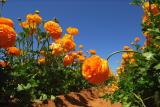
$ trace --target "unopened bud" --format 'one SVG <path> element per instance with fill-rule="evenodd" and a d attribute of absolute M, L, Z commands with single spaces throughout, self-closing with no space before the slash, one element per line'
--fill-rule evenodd
<path fill-rule="evenodd" d="M 40 14 L 40 11 L 38 10 L 35 11 L 36 14 Z"/>

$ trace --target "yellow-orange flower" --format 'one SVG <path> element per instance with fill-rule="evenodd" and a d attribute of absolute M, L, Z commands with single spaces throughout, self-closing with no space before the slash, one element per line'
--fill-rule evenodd
<path fill-rule="evenodd" d="M 117 68 L 117 73 L 120 75 L 123 71 L 124 73 L 124 66 L 121 66 Z"/>
<path fill-rule="evenodd" d="M 8 26 L 9 25 L 0 24 L 0 48 L 7 48 L 13 46 L 14 46 L 16 38 L 16 33 L 12 27 Z"/>
<path fill-rule="evenodd" d="M 159 8 L 157 4 L 151 4 L 151 11 L 154 16 L 158 15 L 159 13 Z"/>
<path fill-rule="evenodd" d="M 134 41 L 137 42 L 141 39 L 139 37 L 135 37 Z"/>
<path fill-rule="evenodd" d="M 144 23 L 148 21 L 148 15 L 144 14 L 143 18 L 142 19 L 142 23 Z"/>
<path fill-rule="evenodd" d="M 93 55 L 97 54 L 96 53 L 96 51 L 94 50 L 89 50 L 89 53 Z"/>
<path fill-rule="evenodd" d="M 75 52 L 73 52 L 69 54 L 75 59 L 78 58 L 78 54 Z"/>
<path fill-rule="evenodd" d="M 137 59 L 133 58 L 131 59 L 130 59 L 129 63 L 131 64 L 136 62 L 136 60 Z"/>
<path fill-rule="evenodd" d="M 68 66 L 72 64 L 74 61 L 74 60 L 73 56 L 68 54 L 68 55 L 65 56 L 63 60 L 63 62 L 64 66 Z"/>
<path fill-rule="evenodd" d="M 57 56 L 58 55 L 62 54 L 63 53 L 63 49 L 61 44 L 53 44 L 52 50 L 52 54 Z"/>
<path fill-rule="evenodd" d="M 46 52 L 43 50 L 42 49 L 39 53 L 44 56 L 46 56 Z"/>
<path fill-rule="evenodd" d="M 12 20 L 8 18 L 0 17 L 0 24 L 4 24 L 9 26 L 13 28 L 14 26 L 14 24 Z"/>
<path fill-rule="evenodd" d="M 79 54 L 78 59 L 80 62 L 84 62 L 86 58 L 84 56 L 80 55 Z"/>
<path fill-rule="evenodd" d="M 149 11 L 150 5 L 150 3 L 148 2 L 144 2 L 143 6 L 144 10 Z"/>
<path fill-rule="evenodd" d="M 142 34 L 148 39 L 151 37 L 151 36 L 148 31 L 146 31 Z"/>
<path fill-rule="evenodd" d="M 52 39 L 56 40 L 54 39 L 59 39 L 62 34 L 62 30 L 61 26 L 57 23 L 53 21 L 49 21 L 45 23 L 44 26 L 45 30 L 48 31 L 52 38 Z"/>
<path fill-rule="evenodd" d="M 45 62 L 45 58 L 39 58 L 38 60 L 38 64 L 44 64 Z"/>
<path fill-rule="evenodd" d="M 78 50 L 80 51 L 77 51 L 78 56 L 79 55 L 83 55 L 83 51 L 82 50 Z"/>
<path fill-rule="evenodd" d="M 7 48 L 7 54 L 12 55 L 19 56 L 21 54 L 21 50 L 15 47 L 11 47 Z"/>
<path fill-rule="evenodd" d="M 110 71 L 109 66 L 107 60 L 105 60 L 96 55 L 92 56 L 91 57 L 86 59 L 83 64 L 82 67 L 82 74 L 86 80 L 90 83 L 95 84 L 100 84 L 102 83 L 109 78 L 109 73 Z"/>
<path fill-rule="evenodd" d="M 70 39 L 65 39 L 63 42 L 63 47 L 65 52 L 67 52 L 71 51 L 75 49 L 76 45 L 74 41 Z"/>
<path fill-rule="evenodd" d="M 81 44 L 80 46 L 79 44 L 79 48 L 82 49 L 85 47 Z"/>
<path fill-rule="evenodd" d="M 131 48 L 129 46 L 125 46 L 124 45 L 123 50 L 129 50 Z"/>
<path fill-rule="evenodd" d="M 19 25 L 23 28 L 29 28 L 29 24 L 25 21 L 26 22 L 21 22 Z"/>
<path fill-rule="evenodd" d="M 0 69 L 2 67 L 3 68 L 7 67 L 8 63 L 5 61 L 0 61 Z"/>
<path fill-rule="evenodd" d="M 67 29 L 67 33 L 71 34 L 72 35 L 78 35 L 78 29 L 74 27 L 68 27 Z"/>
<path fill-rule="evenodd" d="M 122 55 L 122 59 L 126 60 L 130 58 L 129 55 L 130 54 L 124 53 Z"/>
<path fill-rule="evenodd" d="M 62 39 L 63 40 L 67 39 L 74 40 L 72 35 L 68 34 L 65 34 Z"/>
<path fill-rule="evenodd" d="M 36 14 L 28 14 L 26 17 L 26 19 L 29 24 L 29 25 L 33 23 L 37 24 L 37 25 L 41 24 L 42 20 L 41 16 L 40 15 L 35 13 Z"/>

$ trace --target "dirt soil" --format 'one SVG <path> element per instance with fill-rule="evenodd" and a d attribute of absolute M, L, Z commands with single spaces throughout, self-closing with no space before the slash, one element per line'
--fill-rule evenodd
<path fill-rule="evenodd" d="M 76 93 L 77 92 L 72 92 L 66 95 L 61 95 L 59 96 L 53 101 L 50 100 L 50 101 L 43 103 L 34 105 L 34 107 L 121 107 L 123 106 L 119 103 L 113 104 L 112 105 L 110 101 L 107 101 L 102 98 L 99 98 L 104 95 L 104 93 L 105 89 L 99 89 L 93 88 L 91 89 L 87 89 L 80 91 L 82 92 Z"/>

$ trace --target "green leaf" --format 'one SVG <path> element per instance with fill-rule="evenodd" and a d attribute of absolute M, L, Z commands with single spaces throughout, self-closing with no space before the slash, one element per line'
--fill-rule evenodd
<path fill-rule="evenodd" d="M 40 100 L 45 101 L 43 100 L 47 100 L 47 95 L 42 93 L 40 97 Z"/>
<path fill-rule="evenodd" d="M 153 56 L 154 54 L 151 52 L 146 52 L 142 54 L 147 60 L 150 60 Z"/>
<path fill-rule="evenodd" d="M 56 97 L 52 95 L 51 96 L 50 100 L 51 98 L 51 100 L 55 100 Z"/>
<path fill-rule="evenodd" d="M 157 70 L 159 70 L 160 69 L 160 63 L 155 66 L 153 67 Z"/>

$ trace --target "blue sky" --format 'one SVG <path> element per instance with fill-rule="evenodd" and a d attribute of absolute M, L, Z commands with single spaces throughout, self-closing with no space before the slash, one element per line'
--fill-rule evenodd
<path fill-rule="evenodd" d="M 125 45 L 129 45 L 132 40 L 138 35 L 141 39 L 141 44 L 143 43 L 144 39 L 142 35 L 141 28 L 141 18 L 143 14 L 143 12 L 140 7 L 134 6 L 133 6 L 129 4 L 132 0 L 8 0 L 8 1 L 5 7 L 4 6 L 3 15 L 4 17 L 8 17 L 14 20 L 15 24 L 15 28 L 17 32 L 21 29 L 19 28 L 17 18 L 20 17 L 23 19 L 25 19 L 26 14 L 30 13 L 34 13 L 35 9 L 40 11 L 40 15 L 42 16 L 44 20 L 49 20 L 54 18 L 54 17 L 58 18 L 60 23 L 64 30 L 63 29 L 64 33 L 67 27 L 72 26 L 78 27 L 79 31 L 79 35 L 75 37 L 75 40 L 77 44 L 83 44 L 85 47 L 85 51 L 89 49 L 95 49 L 97 52 L 97 54 L 104 58 L 108 58 L 106 57 L 113 52 L 118 50 L 122 50 L 123 46 Z M 112 71 L 115 71 L 116 67 L 120 64 L 121 55 L 115 55 L 109 60 Z"/>

